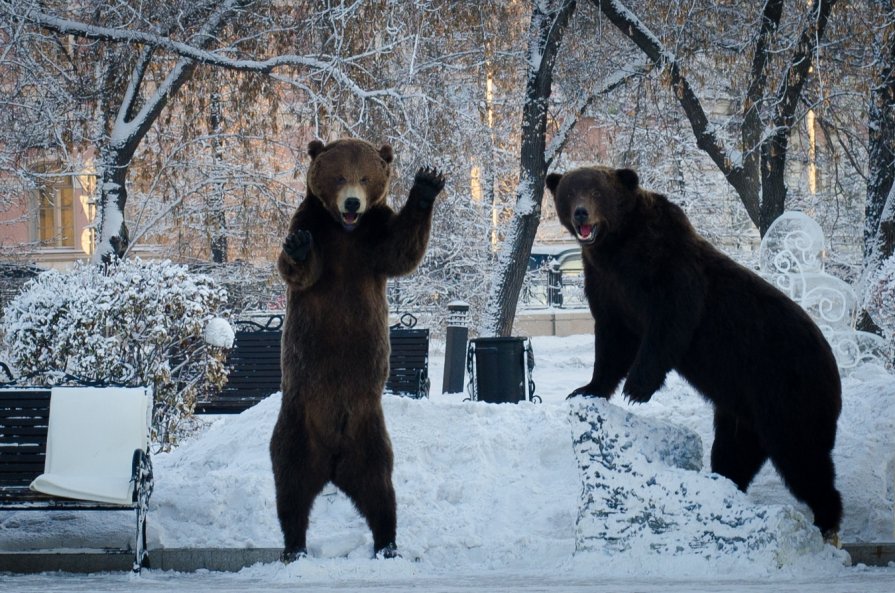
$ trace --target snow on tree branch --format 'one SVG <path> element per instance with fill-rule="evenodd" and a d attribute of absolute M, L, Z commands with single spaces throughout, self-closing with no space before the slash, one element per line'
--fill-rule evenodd
<path fill-rule="evenodd" d="M 595 93 L 583 95 L 576 102 L 572 115 L 567 117 L 552 138 L 545 150 L 545 159 L 548 170 L 554 161 L 562 152 L 572 132 L 580 119 L 598 96 L 605 95 L 622 86 L 632 79 L 645 74 L 648 66 L 644 64 L 632 69 L 620 69 L 605 78 L 600 87 Z"/>
<path fill-rule="evenodd" d="M 365 89 L 343 70 L 343 66 L 364 57 L 364 53 L 347 59 L 326 54 L 314 55 L 281 55 L 266 59 L 233 59 L 221 54 L 234 48 L 225 48 L 212 51 L 150 32 L 92 25 L 66 19 L 42 12 L 35 8 L 19 16 L 14 3 L 3 1 L 0 7 L 12 17 L 56 33 L 103 41 L 143 45 L 157 49 L 163 49 L 194 62 L 236 71 L 272 74 L 275 70 L 287 67 L 301 67 L 330 76 L 360 98 L 369 99 L 394 93 L 393 89 Z M 237 2 L 230 1 L 218 14 L 220 19 L 226 17 L 236 8 L 246 4 L 249 0 L 241 0 Z M 388 51 L 395 43 L 378 48 L 375 53 L 380 54 Z M 209 37 L 210 33 L 198 35 L 200 39 Z"/>
<path fill-rule="evenodd" d="M 657 36 L 623 4 L 617 0 L 591 0 L 614 25 L 643 51 L 654 64 L 661 69 L 667 69 L 671 79 L 671 85 L 689 120 L 697 141 L 697 146 L 706 152 L 719 168 L 732 182 L 742 175 L 741 161 L 734 157 L 735 153 L 726 147 L 715 132 L 695 91 L 688 80 L 683 74 L 677 56 L 665 47 Z"/>

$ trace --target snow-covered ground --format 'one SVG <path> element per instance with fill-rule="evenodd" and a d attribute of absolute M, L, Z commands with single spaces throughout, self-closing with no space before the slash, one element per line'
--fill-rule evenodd
<path fill-rule="evenodd" d="M 110 591 L 122 589 L 197 591 L 357 590 L 482 591 L 895 591 L 895 568 L 849 567 L 847 555 L 827 545 L 769 466 L 746 495 L 706 469 L 711 441 L 711 408 L 675 375 L 648 405 L 628 405 L 619 397 L 610 402 L 564 399 L 567 392 L 589 380 L 593 359 L 591 335 L 565 338 L 534 338 L 535 379 L 543 404 L 492 404 L 463 402 L 464 394 L 441 394 L 443 352 L 436 342 L 430 357 L 431 399 L 419 401 L 386 395 L 384 406 L 396 456 L 394 482 L 398 497 L 398 543 L 404 558 L 392 561 L 370 561 L 371 535 L 346 498 L 331 487 L 316 501 L 308 537 L 311 557 L 288 566 L 277 563 L 250 567 L 236 574 L 211 573 L 181 574 L 148 569 L 143 575 L 0 575 L 2 591 Z M 213 418 L 207 428 L 171 453 L 154 456 L 157 483 L 149 516 L 149 550 L 165 547 L 276 547 L 281 545 L 267 445 L 280 401 L 276 395 L 238 416 Z M 844 542 L 895 541 L 895 378 L 877 369 L 867 368 L 844 380 L 844 401 L 836 452 L 837 482 L 845 501 Z M 132 516 L 128 513 L 0 513 L 0 550 L 123 547 L 131 536 Z"/>

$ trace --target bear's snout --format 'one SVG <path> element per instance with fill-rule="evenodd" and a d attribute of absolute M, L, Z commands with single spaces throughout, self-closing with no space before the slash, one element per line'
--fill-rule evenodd
<path fill-rule="evenodd" d="M 574 210 L 572 216 L 575 234 L 580 243 L 587 244 L 593 243 L 597 238 L 600 228 L 599 222 L 592 221 L 590 211 L 584 206 L 577 206 Z"/>
<path fill-rule="evenodd" d="M 583 224 L 587 222 L 589 215 L 588 210 L 582 206 L 580 206 L 575 209 L 573 217 L 577 225 Z"/>
<path fill-rule="evenodd" d="M 365 210 L 365 197 L 363 189 L 355 186 L 349 186 L 344 189 L 340 197 L 339 215 L 344 229 L 350 231 L 354 229 L 357 225 L 361 216 Z"/>

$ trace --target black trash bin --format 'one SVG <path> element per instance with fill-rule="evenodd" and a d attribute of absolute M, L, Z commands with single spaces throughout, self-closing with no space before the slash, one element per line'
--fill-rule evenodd
<path fill-rule="evenodd" d="M 541 401 L 534 393 L 535 386 L 530 375 L 534 364 L 530 339 L 522 337 L 490 337 L 470 340 L 467 353 L 470 399 L 492 403 L 515 403 L 521 401 Z"/>

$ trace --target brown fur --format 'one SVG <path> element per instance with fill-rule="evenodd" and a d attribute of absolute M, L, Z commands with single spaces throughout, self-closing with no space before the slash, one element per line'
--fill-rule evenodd
<path fill-rule="evenodd" d="M 308 173 L 308 194 L 295 213 L 277 264 L 287 288 L 287 305 L 282 348 L 282 406 L 270 443 L 277 498 L 277 509 L 285 540 L 284 559 L 290 560 L 305 553 L 308 519 L 315 497 L 331 481 L 351 498 L 373 532 L 375 553 L 395 554 L 396 521 L 395 494 L 391 479 L 393 455 L 381 407 L 381 396 L 388 373 L 389 346 L 386 278 L 411 273 L 424 255 L 431 227 L 433 201 L 445 182 L 436 170 L 420 169 L 405 205 L 397 215 L 385 203 L 391 172 L 392 151 L 388 145 L 378 149 L 363 141 L 345 139 L 326 145 L 316 141 L 308 145 L 312 161 Z M 355 187 L 363 203 L 359 220 L 349 231 L 343 218 L 345 187 Z"/>
<path fill-rule="evenodd" d="M 548 176 L 547 185 L 554 196 L 560 221 L 582 244 L 586 294 L 595 322 L 595 363 L 592 381 L 571 394 L 609 398 L 624 378 L 623 392 L 633 401 L 646 402 L 662 386 L 669 371 L 676 370 L 715 406 L 715 439 L 712 449 L 712 468 L 745 490 L 768 458 L 773 462 L 793 494 L 813 509 L 815 524 L 828 536 L 838 530 L 842 509 L 831 456 L 841 404 L 840 376 L 831 349 L 816 325 L 798 305 L 753 273 L 718 251 L 696 233 L 681 209 L 663 196 L 640 188 L 635 171 L 588 167 Z"/>

